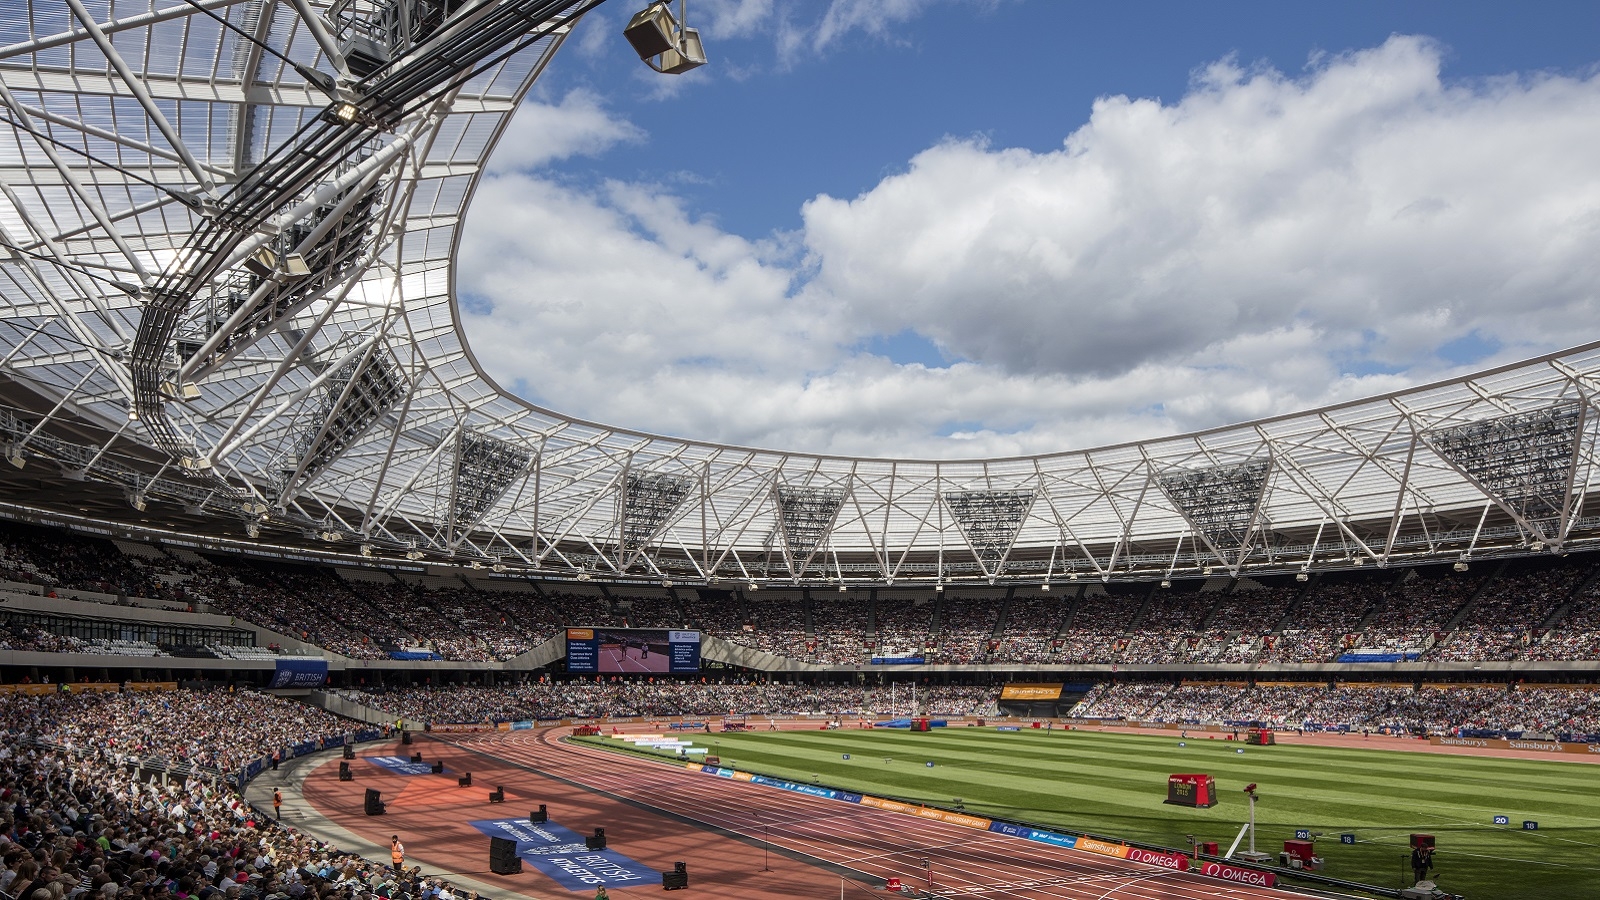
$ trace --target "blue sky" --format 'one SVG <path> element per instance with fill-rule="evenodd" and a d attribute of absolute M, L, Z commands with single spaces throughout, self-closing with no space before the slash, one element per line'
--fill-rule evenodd
<path fill-rule="evenodd" d="M 484 190 L 523 220 L 513 235 L 469 217 L 468 333 L 492 374 L 537 402 L 591 418 L 676 434 L 807 449 L 918 455 L 1026 452 L 1187 430 L 1381 391 L 1583 340 L 1597 323 L 1580 253 L 1549 259 L 1543 249 L 1582 218 L 1600 173 L 1575 151 L 1592 100 L 1600 3 L 1144 3 L 693 0 L 688 15 L 705 34 L 710 66 L 677 79 L 647 71 L 619 35 L 631 7 L 612 1 L 582 23 L 515 122 Z M 1157 388 L 1185 371 L 1227 374 L 1167 403 Z M 529 350 L 508 335 L 546 334 L 572 351 Z M 1294 240 L 1246 264 L 1251 245 L 1289 231 Z M 1209 331 L 1196 309 L 1213 305 L 1236 324 Z M 1505 328 L 1507 303 L 1543 311 Z M 668 265 L 677 273 L 657 296 L 650 286 Z M 1362 236 L 1400 222 L 1387 244 Z M 1307 368 L 1304 347 L 1319 347 L 1320 365 Z M 1459 257 L 1482 271 L 1450 272 Z"/>
<path fill-rule="evenodd" d="M 1245 66 L 1263 61 L 1289 74 L 1315 55 L 1377 46 L 1392 34 L 1428 35 L 1443 44 L 1447 77 L 1466 79 L 1542 70 L 1582 72 L 1595 65 L 1600 3 L 1408 2 L 1207 2 L 1095 3 L 1043 0 L 916 3 L 917 15 L 875 33 L 855 29 L 817 50 L 807 49 L 780 60 L 772 33 L 708 39 L 709 68 L 685 77 L 667 97 L 660 92 L 663 77 L 644 69 L 620 36 L 622 21 L 635 7 L 609 0 L 579 38 L 590 52 L 568 53 L 554 66 L 540 92 L 556 97 L 577 86 L 596 91 L 613 111 L 645 131 L 649 138 L 566 168 L 568 174 L 666 183 L 726 229 L 751 238 L 799 226 L 799 205 L 821 192 L 846 198 L 869 189 L 917 153 L 946 136 L 983 135 L 996 146 L 1051 150 L 1086 120 L 1096 97 L 1121 94 L 1177 100 L 1197 67 L 1232 54 Z M 829 4 L 816 0 L 788 0 L 798 27 L 821 18 Z M 698 0 L 688 10 L 692 23 L 706 19 L 710 5 Z"/>

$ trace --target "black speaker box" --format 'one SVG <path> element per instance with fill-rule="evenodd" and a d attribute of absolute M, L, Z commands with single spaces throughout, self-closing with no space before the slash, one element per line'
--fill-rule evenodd
<path fill-rule="evenodd" d="M 490 847 L 490 865 L 492 873 L 504 875 L 517 874 L 522 872 L 522 861 L 517 855 L 517 841 L 501 838 L 491 838 Z"/>
<path fill-rule="evenodd" d="M 381 815 L 385 813 L 385 805 L 381 800 L 381 791 L 369 788 L 365 792 L 364 810 L 366 815 L 371 816 Z"/>
<path fill-rule="evenodd" d="M 607 849 L 607 841 L 604 828 L 596 828 L 593 836 L 585 838 L 585 845 L 587 849 L 592 851 L 603 850 Z"/>
<path fill-rule="evenodd" d="M 444 766 L 442 762 L 436 762 L 432 764 L 431 771 L 434 774 L 442 774 L 444 771 Z"/>
<path fill-rule="evenodd" d="M 421 752 L 415 753 L 410 757 L 410 762 L 415 763 L 421 763 L 424 761 Z"/>
<path fill-rule="evenodd" d="M 504 802 L 504 795 L 503 788 L 497 788 L 497 790 L 489 793 L 488 796 L 488 801 L 491 803 L 500 803 Z"/>
<path fill-rule="evenodd" d="M 341 782 L 353 781 L 353 775 L 348 761 L 341 761 L 339 765 L 338 777 Z"/>
<path fill-rule="evenodd" d="M 351 760 L 355 759 L 355 755 L 353 746 L 346 744 L 343 748 L 343 759 L 347 760 Z"/>
<path fill-rule="evenodd" d="M 664 890 L 679 890 L 688 888 L 688 877 L 686 872 L 664 872 L 662 875 L 662 885 Z"/>
<path fill-rule="evenodd" d="M 403 731 L 401 737 L 401 743 L 405 745 L 411 745 L 413 741 L 411 733 L 408 731 Z"/>
<path fill-rule="evenodd" d="M 472 777 L 469 771 L 458 778 L 458 787 L 470 787 L 472 784 Z"/>
<path fill-rule="evenodd" d="M 546 804 L 540 804 L 537 810 L 530 812 L 529 819 L 532 824 L 548 823 L 548 816 Z"/>

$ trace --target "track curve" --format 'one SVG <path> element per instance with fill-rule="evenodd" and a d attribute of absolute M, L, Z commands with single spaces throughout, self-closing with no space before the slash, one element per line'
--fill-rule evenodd
<path fill-rule="evenodd" d="M 716 779 L 676 766 L 566 742 L 570 727 L 507 733 L 432 735 L 433 739 L 486 758 L 544 775 L 759 847 L 768 841 L 772 850 L 878 884 L 891 877 L 943 897 L 983 897 L 1040 900 L 1268 900 L 1305 896 L 1275 889 L 1232 884 L 1148 865 L 1034 842 L 866 806 L 839 802 L 727 779 Z"/>

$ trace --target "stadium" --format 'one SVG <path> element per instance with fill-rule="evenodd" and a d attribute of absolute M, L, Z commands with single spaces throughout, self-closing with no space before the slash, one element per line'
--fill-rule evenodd
<path fill-rule="evenodd" d="M 515 900 L 678 888 L 703 897 L 1271 898 L 1275 897 L 1528 898 L 1600 896 L 1591 767 L 1600 757 L 1600 529 L 1595 486 L 1600 341 L 1401 390 L 1189 433 L 1038 455 L 953 460 L 834 455 L 696 440 L 586 421 L 527 401 L 491 379 L 464 338 L 457 274 L 463 224 L 514 115 L 598 0 L 17 0 L 0 16 L 0 732 L 0 900 L 199 898 L 203 900 Z M 665 78 L 706 64 L 707 52 L 681 4 L 650 3 L 612 36 Z"/>

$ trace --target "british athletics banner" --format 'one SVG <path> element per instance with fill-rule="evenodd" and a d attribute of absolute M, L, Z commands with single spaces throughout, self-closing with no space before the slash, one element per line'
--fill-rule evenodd
<path fill-rule="evenodd" d="M 313 688 L 322 686 L 326 682 L 328 673 L 328 663 L 326 659 L 301 657 L 291 658 L 278 657 L 275 661 L 275 672 L 269 687 L 277 689 L 288 688 Z"/>
<path fill-rule="evenodd" d="M 431 774 L 432 770 L 431 763 L 422 762 L 412 763 L 407 756 L 370 756 L 362 759 L 386 769 L 396 774 L 410 776 Z"/>
<path fill-rule="evenodd" d="M 533 824 L 528 818 L 472 821 L 471 825 L 485 835 L 516 841 L 518 857 L 525 860 L 545 875 L 572 892 L 590 892 L 602 886 L 610 890 L 631 887 L 657 887 L 661 884 L 660 873 L 643 866 L 613 850 L 590 851 L 586 847 L 584 837 L 553 822 Z"/>

